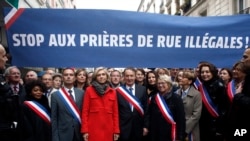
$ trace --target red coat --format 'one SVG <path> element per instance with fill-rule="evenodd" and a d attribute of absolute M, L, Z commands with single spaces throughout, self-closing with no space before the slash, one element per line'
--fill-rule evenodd
<path fill-rule="evenodd" d="M 94 86 L 89 86 L 86 90 L 85 92 L 83 104 L 81 133 L 88 133 L 89 135 L 88 141 L 113 141 L 113 134 L 116 133 L 120 133 L 119 126 L 118 102 L 117 100 L 116 91 L 110 87 L 108 88 L 103 96 L 98 95 L 93 87 Z"/>

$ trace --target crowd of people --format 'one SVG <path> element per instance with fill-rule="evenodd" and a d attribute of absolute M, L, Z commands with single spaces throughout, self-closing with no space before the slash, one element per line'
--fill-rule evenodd
<path fill-rule="evenodd" d="M 39 77 L 37 72 L 33 70 L 29 70 L 23 77 L 19 68 L 15 66 L 5 68 L 5 64 L 7 60 L 5 48 L 0 44 L 0 137 L 0 141 L 112 141 L 213 141 L 250 141 L 250 117 L 248 113 L 250 110 L 250 48 L 245 49 L 242 60 L 236 61 L 232 68 L 224 68 L 218 69 L 215 65 L 210 62 L 203 61 L 198 64 L 196 69 L 181 69 L 175 68 L 169 69 L 165 68 L 147 69 L 128 67 L 122 71 L 111 68 L 97 67 L 93 72 L 89 72 L 85 69 L 65 68 L 60 72 L 48 69 Z"/>

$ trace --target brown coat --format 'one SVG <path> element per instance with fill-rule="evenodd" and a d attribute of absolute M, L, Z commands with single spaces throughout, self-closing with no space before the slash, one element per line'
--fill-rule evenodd
<path fill-rule="evenodd" d="M 185 110 L 186 126 L 186 130 L 185 130 L 187 134 L 191 133 L 193 138 L 193 141 L 200 141 L 199 121 L 201 115 L 202 105 L 202 98 L 200 92 L 197 90 L 192 86 L 191 86 L 188 92 L 186 97 L 183 98 L 184 110 Z M 181 95 L 181 91 L 180 89 L 176 92 L 180 95 Z"/>

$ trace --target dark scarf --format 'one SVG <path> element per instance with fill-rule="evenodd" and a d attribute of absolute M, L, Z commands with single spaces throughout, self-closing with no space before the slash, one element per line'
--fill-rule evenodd
<path fill-rule="evenodd" d="M 156 85 L 152 85 L 148 84 L 147 87 L 150 91 L 154 91 L 158 89 L 157 88 Z"/>
<path fill-rule="evenodd" d="M 94 81 L 93 80 L 92 85 L 96 91 L 100 96 L 103 96 L 105 92 L 109 85 L 109 83 L 107 83 L 101 84 L 96 81 Z"/>

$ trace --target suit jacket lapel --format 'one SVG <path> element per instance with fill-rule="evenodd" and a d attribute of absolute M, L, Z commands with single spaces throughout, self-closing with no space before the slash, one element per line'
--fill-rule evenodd
<path fill-rule="evenodd" d="M 80 106 L 79 102 L 80 98 L 79 99 L 80 96 L 77 90 L 75 89 L 77 88 L 74 88 L 75 98 L 75 102 L 78 108 L 80 108 L 80 107 L 79 104 Z"/>
<path fill-rule="evenodd" d="M 137 85 L 135 83 L 135 95 L 138 99 L 139 97 L 139 89 Z"/>

